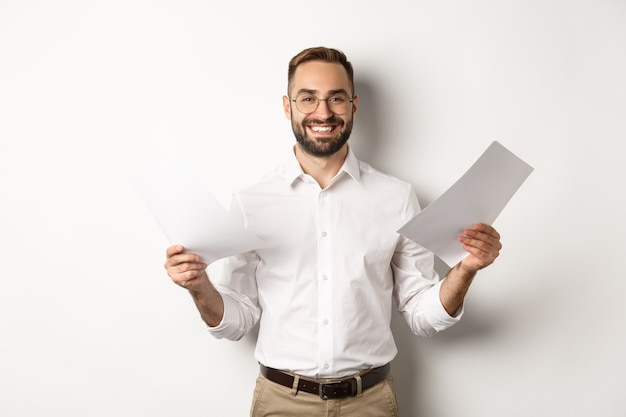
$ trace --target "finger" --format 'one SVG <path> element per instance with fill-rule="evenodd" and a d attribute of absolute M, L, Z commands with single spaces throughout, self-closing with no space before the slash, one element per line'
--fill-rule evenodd
<path fill-rule="evenodd" d="M 487 224 L 482 223 L 478 223 L 474 225 L 474 230 L 484 233 L 498 240 L 500 239 L 500 235 L 495 228 Z"/>
<path fill-rule="evenodd" d="M 168 247 L 166 251 L 166 255 L 168 258 L 173 256 L 179 253 L 183 252 L 184 248 L 182 245 L 175 245 Z"/>
<path fill-rule="evenodd" d="M 192 262 L 176 264 L 170 264 L 168 260 L 165 265 L 166 270 L 171 279 L 176 282 L 185 279 L 190 279 L 204 272 L 207 267 L 206 263 L 198 262 Z"/>
<path fill-rule="evenodd" d="M 476 248 L 488 253 L 493 252 L 498 252 L 502 247 L 501 242 L 497 238 L 492 235 L 472 229 L 467 229 L 463 235 L 459 236 L 459 240 L 464 246 L 469 247 Z"/>
<path fill-rule="evenodd" d="M 472 270 L 477 271 L 489 265 L 494 262 L 499 255 L 499 251 L 484 251 L 483 249 L 465 245 L 462 247 L 467 251 L 469 255 L 463 260 L 465 266 Z"/>
<path fill-rule="evenodd" d="M 187 288 L 191 287 L 195 285 L 202 280 L 206 276 L 204 271 L 200 271 L 194 270 L 196 271 L 187 271 L 172 278 L 172 281 L 176 284 L 182 287 Z"/>
<path fill-rule="evenodd" d="M 463 244 L 463 249 L 469 252 L 478 256 L 489 251 L 491 247 L 489 244 L 481 240 L 464 237 L 462 237 L 458 240 Z"/>
<path fill-rule="evenodd" d="M 486 242 L 496 247 L 500 245 L 499 241 L 500 237 L 499 233 L 489 226 L 485 225 L 476 225 L 475 229 L 465 229 L 463 233 L 464 237 Z"/>
<path fill-rule="evenodd" d="M 171 272 L 175 274 L 179 274 L 184 273 L 188 271 L 202 271 L 206 269 L 207 265 L 203 263 L 187 262 L 188 263 L 183 263 L 171 266 L 167 269 Z"/>
<path fill-rule="evenodd" d="M 463 249 L 479 257 L 484 258 L 494 258 L 498 256 L 500 250 L 498 247 L 490 245 L 484 242 L 478 241 L 471 241 L 473 242 L 463 243 Z"/>
<path fill-rule="evenodd" d="M 459 241 L 464 245 L 464 249 L 473 248 L 487 253 L 498 252 L 502 247 L 501 243 L 498 240 L 491 238 L 478 237 L 474 238 L 475 237 L 460 236 Z"/>
<path fill-rule="evenodd" d="M 487 241 L 476 239 L 468 239 L 466 238 L 462 240 L 464 250 L 465 250 L 474 255 L 478 258 L 486 262 L 486 263 L 490 263 L 498 257 L 502 246 L 499 241 Z"/>
<path fill-rule="evenodd" d="M 167 258 L 165 265 L 166 269 L 167 267 L 180 265 L 185 263 L 194 264 L 203 264 L 201 260 L 199 255 L 191 253 L 183 253 L 181 254 L 177 254 Z"/>
<path fill-rule="evenodd" d="M 183 271 L 175 274 L 175 277 L 172 279 L 176 282 L 189 281 L 193 280 L 202 275 L 203 275 L 204 271 L 199 269 L 192 269 Z"/>

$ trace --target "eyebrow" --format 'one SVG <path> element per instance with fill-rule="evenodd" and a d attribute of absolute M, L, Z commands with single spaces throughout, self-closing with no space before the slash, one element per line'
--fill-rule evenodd
<path fill-rule="evenodd" d="M 345 94 L 346 96 L 350 96 L 344 88 L 340 89 L 331 90 L 328 92 L 329 96 L 335 95 L 338 94 Z M 306 89 L 299 89 L 296 95 L 305 94 L 312 94 L 314 95 L 319 92 L 318 90 Z"/>

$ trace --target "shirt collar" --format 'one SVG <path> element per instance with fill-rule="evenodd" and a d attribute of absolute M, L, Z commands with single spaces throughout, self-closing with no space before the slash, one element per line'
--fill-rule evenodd
<path fill-rule="evenodd" d="M 340 171 L 342 170 L 352 177 L 355 182 L 358 183 L 360 182 L 360 166 L 359 161 L 352 151 L 352 150 L 349 146 L 348 150 L 348 154 L 344 163 Z"/>
<path fill-rule="evenodd" d="M 345 160 L 336 177 L 340 175 L 343 172 L 347 173 L 355 182 L 359 183 L 360 179 L 360 174 L 359 161 L 353 153 L 351 148 L 348 146 L 348 153 Z M 285 167 L 285 178 L 291 185 L 297 179 L 304 175 L 305 175 L 295 155 L 295 144 L 290 154 L 290 156 Z"/>

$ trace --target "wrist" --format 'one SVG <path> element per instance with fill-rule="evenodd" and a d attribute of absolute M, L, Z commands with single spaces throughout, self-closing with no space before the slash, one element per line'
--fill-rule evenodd
<path fill-rule="evenodd" d="M 469 263 L 466 258 L 457 264 L 459 268 L 459 272 L 465 275 L 472 275 L 472 276 L 476 274 L 480 268 L 473 265 L 469 265 Z"/>
<path fill-rule="evenodd" d="M 476 275 L 478 271 L 473 268 L 466 266 L 463 262 L 459 262 L 454 269 L 456 269 L 456 273 L 452 275 L 454 275 L 458 278 L 471 282 Z"/>

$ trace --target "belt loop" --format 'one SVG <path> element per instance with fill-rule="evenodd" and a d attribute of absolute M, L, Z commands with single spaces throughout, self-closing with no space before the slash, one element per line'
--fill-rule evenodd
<path fill-rule="evenodd" d="M 362 392 L 362 380 L 361 375 L 357 374 L 355 376 L 357 387 L 357 397 L 362 397 L 363 393 Z"/>
<path fill-rule="evenodd" d="M 290 395 L 293 397 L 295 397 L 298 393 L 298 387 L 300 379 L 300 376 L 296 374 L 295 373 L 294 378 L 292 388 Z"/>

